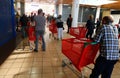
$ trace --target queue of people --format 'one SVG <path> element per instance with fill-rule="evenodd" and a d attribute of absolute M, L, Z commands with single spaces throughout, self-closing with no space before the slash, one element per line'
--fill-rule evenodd
<path fill-rule="evenodd" d="M 24 38 L 28 37 L 30 46 L 30 50 L 34 50 L 34 52 L 38 52 L 39 41 L 41 38 L 42 44 L 41 46 L 42 50 L 42 51 L 46 51 L 46 45 L 44 37 L 45 31 L 46 21 L 48 22 L 46 23 L 51 23 L 57 26 L 58 35 L 57 36 L 57 40 L 61 40 L 63 37 L 63 29 L 64 29 L 63 25 L 63 21 L 61 19 L 61 15 L 60 15 L 56 18 L 55 18 L 51 16 L 48 16 L 46 19 L 45 17 L 42 9 L 39 9 L 38 11 L 38 15 L 33 15 L 32 13 L 30 17 L 27 17 L 24 13 L 20 18 L 19 23 L 21 27 L 22 38 Z M 34 48 L 33 45 L 33 40 L 34 42 Z"/>
<path fill-rule="evenodd" d="M 38 52 L 38 42 L 40 38 L 42 42 L 42 51 L 45 51 L 46 49 L 44 37 L 45 30 L 45 26 L 46 20 L 43 12 L 42 9 L 39 9 L 38 11 L 38 15 L 31 13 L 31 16 L 28 17 L 24 14 L 20 17 L 18 25 L 19 24 L 21 27 L 21 31 L 20 29 L 22 36 L 22 38 L 24 38 L 28 37 L 29 40 L 30 50 L 34 50 L 34 52 Z M 33 45 L 34 42 L 34 47 Z"/>
<path fill-rule="evenodd" d="M 113 22 L 113 18 L 111 16 L 107 16 L 103 17 L 102 21 L 100 21 L 97 17 L 97 21 L 98 22 L 94 23 L 93 15 L 90 15 L 86 23 L 86 27 L 88 30 L 86 36 L 86 38 L 92 39 L 93 40 L 92 45 L 93 43 L 96 44 L 100 44 L 100 53 L 96 60 L 95 65 L 90 76 L 90 78 L 99 78 L 100 74 L 102 78 L 111 78 L 111 76 L 114 66 L 117 62 L 119 59 L 119 44 L 118 35 L 118 31 L 117 27 L 112 24 Z M 62 30 L 63 30 L 63 22 L 61 20 L 61 16 L 58 16 L 57 20 L 56 24 L 57 22 L 58 30 L 58 38 L 61 38 L 59 32 L 60 31 L 59 28 Z M 67 33 L 68 31 L 69 33 L 69 28 L 71 27 L 68 23 L 67 21 L 68 29 Z M 94 30 L 95 29 L 96 29 L 95 36 L 93 36 Z M 71 21 L 69 22 L 72 22 L 72 18 Z M 60 28 L 59 26 L 60 24 Z M 71 16 L 70 17 L 71 19 Z"/>
<path fill-rule="evenodd" d="M 113 20 L 110 16 L 106 16 L 102 19 L 102 23 L 98 18 L 96 23 L 94 23 L 94 19 L 93 15 L 90 15 L 86 23 L 86 27 L 88 31 L 87 30 L 86 38 L 92 39 L 95 45 L 96 44 L 100 44 L 100 53 L 95 63 L 95 65 L 90 76 L 90 78 L 98 78 L 100 74 L 102 77 L 103 78 L 110 78 L 113 70 L 114 66 L 118 60 L 119 58 L 119 50 L 118 29 L 113 25 L 112 24 Z M 38 15 L 34 16 L 32 16 L 29 20 L 25 14 L 20 18 L 20 23 L 22 27 L 22 30 L 23 38 L 25 38 L 27 34 L 26 30 L 27 28 L 27 26 L 34 29 L 35 33 L 34 32 L 35 37 L 34 41 L 35 45 L 34 52 L 38 52 L 39 40 L 40 36 L 42 41 L 41 49 L 42 47 L 42 51 L 46 51 L 46 45 L 44 37 L 46 21 L 46 19 L 45 17 L 42 9 L 39 9 L 38 11 Z M 61 40 L 63 38 L 63 34 L 64 26 L 63 22 L 61 18 L 62 16 L 60 15 L 56 18 L 53 17 L 52 19 L 47 18 L 48 22 L 49 22 L 56 25 L 57 26 L 58 34 L 58 40 Z M 72 19 L 71 14 L 70 14 L 66 21 L 68 28 L 67 32 L 68 34 L 71 27 L 72 23 Z M 94 32 L 95 26 L 96 24 L 96 35 L 94 37 L 92 36 Z M 31 35 L 31 33 L 28 33 L 28 35 Z M 30 48 L 34 49 L 31 47 L 30 47 Z"/>

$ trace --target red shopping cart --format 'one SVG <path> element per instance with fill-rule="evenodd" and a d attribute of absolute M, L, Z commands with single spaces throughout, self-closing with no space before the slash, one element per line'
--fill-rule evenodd
<path fill-rule="evenodd" d="M 56 24 L 52 24 L 52 22 L 49 26 L 49 30 L 52 34 L 52 36 L 55 38 L 53 39 L 57 38 L 55 36 L 56 33 L 57 35 L 57 28 Z M 51 36 L 51 34 L 49 35 Z"/>
<path fill-rule="evenodd" d="M 29 27 L 28 32 L 28 36 L 29 40 L 34 41 L 35 41 L 36 37 L 35 36 L 35 27 Z"/>
<path fill-rule="evenodd" d="M 36 39 L 35 31 L 35 27 L 29 27 L 28 30 L 28 37 L 30 41 L 35 41 Z M 41 37 L 38 39 L 41 40 Z"/>
<path fill-rule="evenodd" d="M 51 31 L 51 33 L 57 33 L 57 26 L 54 24 L 50 24 L 49 27 L 49 31 Z"/>
<path fill-rule="evenodd" d="M 92 42 L 91 40 L 81 40 L 74 38 L 70 38 L 68 39 L 63 39 L 62 42 L 62 52 L 71 62 L 76 68 L 76 70 L 77 68 L 80 72 L 82 68 L 90 64 L 94 63 L 94 60 L 98 51 L 99 47 L 99 44 L 95 44 L 95 45 L 90 44 L 86 46 L 84 45 L 87 41 L 87 43 Z"/>
<path fill-rule="evenodd" d="M 87 28 L 85 27 L 73 27 L 71 28 L 70 29 L 70 35 L 71 35 L 78 39 L 85 38 L 87 32 Z"/>

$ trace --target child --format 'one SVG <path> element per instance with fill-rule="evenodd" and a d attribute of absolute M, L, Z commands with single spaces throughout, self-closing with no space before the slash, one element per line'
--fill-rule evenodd
<path fill-rule="evenodd" d="M 35 38 L 36 40 L 35 35 L 35 20 L 34 22 L 33 17 L 31 17 L 29 22 L 28 23 L 28 34 L 29 40 L 30 50 L 33 50 L 35 45 L 34 44 Z"/>

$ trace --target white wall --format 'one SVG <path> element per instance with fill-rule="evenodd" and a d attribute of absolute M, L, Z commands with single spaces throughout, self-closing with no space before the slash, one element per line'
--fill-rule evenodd
<path fill-rule="evenodd" d="M 54 13 L 54 9 L 55 11 L 54 6 L 53 4 L 44 4 L 36 3 L 32 2 L 34 3 L 25 3 L 25 12 L 28 16 L 29 14 L 30 16 L 31 12 L 37 12 L 39 8 L 43 9 L 43 11 L 46 15 L 47 14 L 53 15 Z"/>
<path fill-rule="evenodd" d="M 120 18 L 120 14 L 112 14 L 114 20 L 113 24 L 118 24 Z"/>

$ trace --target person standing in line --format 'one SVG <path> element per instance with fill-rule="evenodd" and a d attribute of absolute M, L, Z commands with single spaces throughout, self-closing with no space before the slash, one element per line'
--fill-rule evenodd
<path fill-rule="evenodd" d="M 97 18 L 96 27 L 96 33 L 98 31 L 100 27 L 100 23 L 101 23 L 99 19 L 100 18 Z"/>
<path fill-rule="evenodd" d="M 118 25 L 118 30 L 120 34 L 120 20 L 119 18 Z"/>
<path fill-rule="evenodd" d="M 18 12 L 17 12 L 15 16 L 16 18 L 16 31 L 20 32 L 18 31 L 20 31 L 19 28 L 19 24 L 20 16 Z"/>
<path fill-rule="evenodd" d="M 46 19 L 47 21 L 47 26 L 49 26 L 53 18 L 54 17 L 48 14 Z"/>
<path fill-rule="evenodd" d="M 95 43 L 99 43 L 100 45 L 100 54 L 96 60 L 94 68 L 92 71 L 91 76 L 90 74 L 90 78 L 99 78 L 99 75 L 101 75 L 101 78 L 111 78 L 111 76 L 114 66 L 117 62 L 119 58 L 119 46 L 118 41 L 119 43 L 118 36 L 118 32 L 117 27 L 112 25 L 113 19 L 109 16 L 105 16 L 102 20 L 102 28 L 101 28 L 99 33 L 95 36 L 93 40 L 94 40 Z"/>
<path fill-rule="evenodd" d="M 69 33 L 69 31 L 71 27 L 72 23 L 72 18 L 70 13 L 69 16 L 70 17 L 68 17 L 66 22 L 68 27 L 67 33 Z"/>
<path fill-rule="evenodd" d="M 60 14 L 56 20 L 57 27 L 58 31 L 58 40 L 61 40 L 63 37 L 63 21 L 61 20 L 61 16 Z"/>
<path fill-rule="evenodd" d="M 29 40 L 30 50 L 33 50 L 35 46 L 34 47 L 35 35 L 35 24 L 34 17 L 30 17 L 32 18 L 29 18 L 28 27 L 28 36 Z"/>
<path fill-rule="evenodd" d="M 36 23 L 35 30 L 36 36 L 35 47 L 34 51 L 37 52 L 38 52 L 38 49 L 39 37 L 43 38 L 42 39 L 42 51 L 45 51 L 46 49 L 45 40 L 44 40 L 45 26 L 46 20 L 44 16 L 43 15 L 43 10 L 41 9 L 38 10 L 38 15 L 34 17 L 35 23 Z"/>
<path fill-rule="evenodd" d="M 21 30 L 22 32 L 22 36 L 23 38 L 27 37 L 27 33 L 26 29 L 27 29 L 28 18 L 24 13 L 23 15 L 20 19 L 20 23 L 22 28 Z"/>
<path fill-rule="evenodd" d="M 55 34 L 57 33 L 57 29 L 56 20 L 55 22 L 56 18 L 54 17 L 52 17 L 50 24 L 53 28 L 52 34 L 52 38 L 53 36 L 55 40 L 56 39 Z"/>
<path fill-rule="evenodd" d="M 93 15 L 89 15 L 89 19 L 87 21 L 86 26 L 88 30 L 86 36 L 86 38 L 88 38 L 92 39 L 92 36 L 94 31 L 95 25 L 94 27 L 95 24 L 93 19 Z"/>

